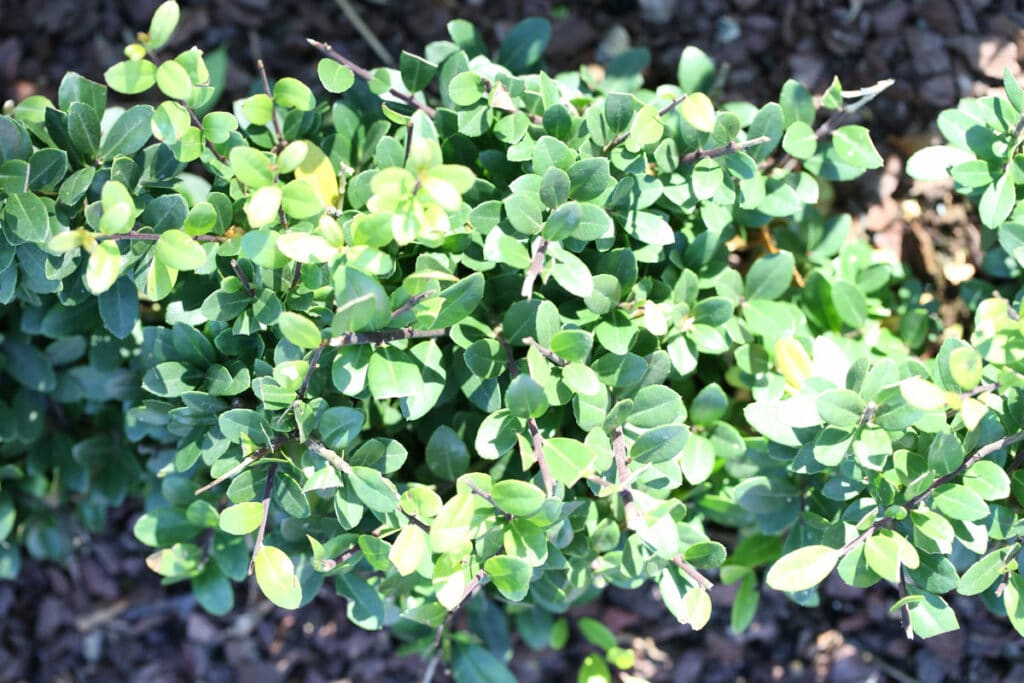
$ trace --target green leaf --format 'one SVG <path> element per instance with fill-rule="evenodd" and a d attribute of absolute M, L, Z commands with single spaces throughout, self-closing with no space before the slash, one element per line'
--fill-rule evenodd
<path fill-rule="evenodd" d="M 682 101 L 679 107 L 680 113 L 686 122 L 698 130 L 704 132 L 710 132 L 714 129 L 716 118 L 714 106 L 710 99 L 702 92 L 694 92 Z"/>
<path fill-rule="evenodd" d="M 547 20 L 535 17 L 530 17 L 519 22 L 509 30 L 501 44 L 498 55 L 497 62 L 506 67 L 514 73 L 524 73 L 537 65 L 551 37 L 551 25 Z"/>
<path fill-rule="evenodd" d="M 115 241 L 105 241 L 97 244 L 90 256 L 85 276 L 85 283 L 90 292 L 96 295 L 100 295 L 110 289 L 117 280 L 121 270 L 121 253 Z"/>
<path fill-rule="evenodd" d="M 839 550 L 822 545 L 809 545 L 790 552 L 783 556 L 772 565 L 765 579 L 768 586 L 778 591 L 793 592 L 808 590 L 818 585 L 828 577 L 840 559 Z"/>
<path fill-rule="evenodd" d="M 147 34 L 148 38 L 146 42 L 147 47 L 153 51 L 159 50 L 169 42 L 179 21 L 180 11 L 178 4 L 175 0 L 168 0 L 157 7 L 152 17 Z"/>
<path fill-rule="evenodd" d="M 318 76 L 323 87 L 329 92 L 333 94 L 340 94 L 345 92 L 353 86 L 355 81 L 355 75 L 349 67 L 329 58 L 322 58 L 318 63 L 317 70 Z"/>
<path fill-rule="evenodd" d="M 839 128 L 833 132 L 831 139 L 833 145 L 841 160 L 846 163 L 859 168 L 869 169 L 880 168 L 883 164 L 883 160 L 875 148 L 866 127 L 855 125 L 847 125 Z"/>
<path fill-rule="evenodd" d="M 296 609 L 302 602 L 302 589 L 292 561 L 282 550 L 274 546 L 264 545 L 255 554 L 254 566 L 257 583 L 264 595 L 274 604 L 285 609 Z"/>
<path fill-rule="evenodd" d="M 562 437 L 553 437 L 544 440 L 542 449 L 552 476 L 566 486 L 571 487 L 590 469 L 596 456 L 590 448 L 574 439 Z"/>
<path fill-rule="evenodd" d="M 346 478 L 358 498 L 372 511 L 384 514 L 392 512 L 398 507 L 399 496 L 393 483 L 384 477 L 377 469 L 361 466 L 353 466 L 350 475 Z"/>
<path fill-rule="evenodd" d="M 768 254 L 756 260 L 747 273 L 744 294 L 746 300 L 759 299 L 774 300 L 783 295 L 789 287 L 795 266 L 794 256 L 789 251 L 781 251 L 774 254 Z"/>
<path fill-rule="evenodd" d="M 264 126 L 268 124 L 273 117 L 274 107 L 273 99 L 264 93 L 259 93 L 246 98 L 243 102 L 241 108 L 242 114 L 249 123 L 256 126 Z"/>
<path fill-rule="evenodd" d="M 484 569 L 499 592 L 507 599 L 516 602 L 523 600 L 529 590 L 533 569 L 525 560 L 507 555 L 498 555 L 490 558 L 484 564 Z"/>
<path fill-rule="evenodd" d="M 322 337 L 319 327 L 305 316 L 287 310 L 279 315 L 277 322 L 283 336 L 289 341 L 301 348 L 306 349 L 316 348 L 321 345 Z"/>
<path fill-rule="evenodd" d="M 24 242 L 36 243 L 45 241 L 49 234 L 49 218 L 46 206 L 38 196 L 29 192 L 16 192 L 8 196 L 4 213 L 4 227 L 10 231 Z"/>
<path fill-rule="evenodd" d="M 426 88 L 437 73 L 437 65 L 423 58 L 403 50 L 400 56 L 399 69 L 403 82 L 411 93 L 416 93 Z"/>
<path fill-rule="evenodd" d="M 156 83 L 161 92 L 169 98 L 179 100 L 187 100 L 192 92 L 192 82 L 188 73 L 182 65 L 175 61 L 171 60 L 161 63 L 156 72 Z"/>
<path fill-rule="evenodd" d="M 332 333 L 337 334 L 353 331 L 377 330 L 387 325 L 391 317 L 391 309 L 388 297 L 382 286 L 372 277 L 355 268 L 342 266 L 335 270 L 333 278 L 334 290 L 337 307 L 332 323 Z"/>
<path fill-rule="evenodd" d="M 979 495 L 965 486 L 956 484 L 945 484 L 935 489 L 932 498 L 934 508 L 948 517 L 955 520 L 975 521 L 983 519 L 989 515 L 989 507 Z"/>
<path fill-rule="evenodd" d="M 694 46 L 686 46 L 682 52 L 677 67 L 677 82 L 684 93 L 692 93 L 700 91 L 707 91 L 713 84 L 715 74 L 714 63 L 703 51 Z"/>
<path fill-rule="evenodd" d="M 387 557 L 401 576 L 408 576 L 414 573 L 424 560 L 429 558 L 431 553 L 426 532 L 417 526 L 410 525 L 403 528 L 394 541 Z"/>
<path fill-rule="evenodd" d="M 469 454 L 466 445 L 455 431 L 447 425 L 439 425 L 433 432 L 425 448 L 425 456 L 427 467 L 437 476 L 445 480 L 452 481 L 465 472 L 469 463 Z"/>
<path fill-rule="evenodd" d="M 207 262 L 207 255 L 200 244 L 192 237 L 180 229 L 172 229 L 161 234 L 156 244 L 156 255 L 162 263 L 175 269 L 188 271 L 198 269 Z"/>
<path fill-rule="evenodd" d="M 273 185 L 258 188 L 249 198 L 244 207 L 245 216 L 251 227 L 258 228 L 273 224 L 278 221 L 278 211 L 281 207 L 283 192 L 279 186 Z"/>
<path fill-rule="evenodd" d="M 491 493 L 496 505 L 504 511 L 516 517 L 529 517 L 538 512 L 544 504 L 546 497 L 545 492 L 531 483 L 510 479 L 495 482 L 492 488 Z"/>
<path fill-rule="evenodd" d="M 222 616 L 230 612 L 234 605 L 234 594 L 231 582 L 213 563 L 208 563 L 202 573 L 192 579 L 191 586 L 197 602 L 207 612 L 216 616 Z"/>
<path fill-rule="evenodd" d="M 782 142 L 783 149 L 794 158 L 805 160 L 816 154 L 818 140 L 813 129 L 803 121 L 794 121 L 787 129 Z"/>
<path fill-rule="evenodd" d="M 568 202 L 551 213 L 544 225 L 542 233 L 549 241 L 560 241 L 572 236 L 576 233 L 582 219 L 582 211 L 579 204 L 575 202 Z"/>
<path fill-rule="evenodd" d="M 911 602 L 908 606 L 911 627 L 916 635 L 922 638 L 929 638 L 958 629 L 959 625 L 955 613 L 945 600 L 939 596 L 929 593 L 920 592 L 922 599 Z"/>
<path fill-rule="evenodd" d="M 636 440 L 630 450 L 630 454 L 633 460 L 640 463 L 649 463 L 654 464 L 668 461 L 682 453 L 689 437 L 689 431 L 687 427 L 682 425 L 666 425 L 658 427 L 646 432 Z"/>
<path fill-rule="evenodd" d="M 1006 612 L 1011 624 L 1020 635 L 1024 636 L 1024 600 L 1021 599 L 1024 594 L 1024 577 L 1016 573 L 1012 573 L 1003 594 L 1003 599 Z"/>
<path fill-rule="evenodd" d="M 315 97 L 309 87 L 295 78 L 285 77 L 277 81 L 273 88 L 273 96 L 274 102 L 282 106 L 303 111 L 312 111 L 316 105 Z"/>
<path fill-rule="evenodd" d="M 956 591 L 962 595 L 972 596 L 980 594 L 986 590 L 998 580 L 1005 567 L 1002 550 L 996 550 L 982 557 L 962 574 Z"/>
<path fill-rule="evenodd" d="M 901 535 L 888 529 L 883 529 L 868 537 L 865 546 L 865 557 L 868 567 L 882 578 L 897 584 L 900 579 L 901 566 L 905 566 L 909 569 L 916 569 L 919 565 L 920 560 L 916 549 Z"/>
<path fill-rule="evenodd" d="M 531 376 L 524 374 L 520 374 L 511 381 L 506 392 L 506 404 L 510 412 L 517 417 L 523 418 L 540 417 L 547 411 L 549 404 L 543 388 Z"/>
<path fill-rule="evenodd" d="M 104 81 L 116 92 L 127 95 L 139 94 L 151 88 L 156 82 L 157 67 L 153 62 L 144 59 L 139 61 L 127 60 L 115 64 L 107 69 L 104 73 Z"/>
<path fill-rule="evenodd" d="M 138 291 L 134 283 L 128 277 L 120 277 L 113 286 L 98 297 L 98 307 L 100 315 L 105 327 L 118 339 L 125 339 L 130 335 L 139 317 L 139 302 Z"/>
<path fill-rule="evenodd" d="M 149 105 L 135 105 L 123 113 L 110 128 L 101 142 L 99 154 L 102 158 L 107 159 L 122 155 L 129 156 L 140 150 L 149 140 L 151 136 L 151 121 L 154 109 Z"/>
<path fill-rule="evenodd" d="M 471 71 L 467 71 L 458 74 L 449 81 L 448 88 L 448 95 L 454 105 L 468 107 L 477 104 L 486 94 L 486 86 L 481 76 Z"/>
<path fill-rule="evenodd" d="M 783 116 L 783 124 L 787 128 L 796 121 L 801 121 L 809 125 L 813 123 L 815 112 L 813 100 L 809 91 L 800 82 L 790 79 L 784 83 L 780 93 L 779 102 Z"/>
<path fill-rule="evenodd" d="M 1015 186 L 1008 170 L 993 184 L 989 185 L 983 193 L 978 205 L 978 210 L 982 223 L 987 227 L 994 229 L 999 228 L 1009 215 L 1013 208 L 1016 200 Z"/>
<path fill-rule="evenodd" d="M 866 407 L 862 398 L 855 392 L 844 389 L 837 389 L 824 392 L 818 396 L 816 404 L 819 415 L 825 423 L 842 428 L 853 428 L 860 423 Z"/>
<path fill-rule="evenodd" d="M 477 508 L 474 494 L 468 493 L 458 493 L 445 503 L 440 512 L 431 524 L 429 535 L 431 546 L 435 553 L 444 553 L 457 549 L 473 538 L 470 532 L 473 525 L 474 513 Z"/>
<path fill-rule="evenodd" d="M 221 511 L 218 524 L 219 528 L 232 535 L 246 535 L 256 530 L 259 526 L 263 517 L 263 504 L 258 501 L 251 501 L 230 506 Z"/>
<path fill-rule="evenodd" d="M 99 231 L 108 234 L 120 233 L 129 231 L 133 225 L 135 214 L 135 206 L 132 196 L 122 183 L 112 180 L 104 184 L 101 194 L 102 215 L 99 224 Z"/>
<path fill-rule="evenodd" d="M 232 147 L 229 157 L 229 161 L 232 170 L 239 181 L 252 188 L 258 188 L 272 184 L 274 180 L 274 174 L 270 159 L 266 154 L 254 148 L 243 146 Z"/>
<path fill-rule="evenodd" d="M 609 160 L 603 157 L 595 157 L 574 162 L 567 170 L 571 184 L 570 196 L 580 201 L 588 201 L 596 198 L 605 192 L 613 182 L 610 172 Z"/>
<path fill-rule="evenodd" d="M 941 180 L 950 177 L 950 169 L 964 163 L 974 160 L 974 155 L 967 151 L 950 145 L 936 145 L 922 148 L 908 157 L 906 165 L 906 174 L 917 180 Z"/>

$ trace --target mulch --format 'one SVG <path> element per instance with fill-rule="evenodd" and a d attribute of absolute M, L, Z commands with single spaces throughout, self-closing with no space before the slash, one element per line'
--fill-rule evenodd
<path fill-rule="evenodd" d="M 906 157 L 921 146 L 939 141 L 933 122 L 938 112 L 963 97 L 997 92 L 1005 67 L 1019 78 L 1024 47 L 1024 7 L 1016 0 L 579 0 L 349 0 L 392 55 L 445 37 L 445 23 L 456 16 L 475 20 L 493 45 L 524 15 L 552 16 L 556 37 L 546 55 L 552 69 L 572 69 L 626 44 L 648 46 L 653 57 L 648 82 L 672 81 L 682 46 L 697 44 L 728 70 L 722 96 L 756 102 L 774 99 L 786 78 L 796 78 L 820 93 L 837 73 L 846 88 L 864 87 L 889 76 L 897 81 L 864 115 L 886 160 L 885 167 L 842 189 L 840 201 L 875 244 L 899 259 L 912 254 L 911 266 L 944 300 L 940 315 L 947 324 L 970 314 L 955 305 L 958 263 L 980 268 L 979 233 L 972 209 L 956 199 L 947 183 L 912 183 L 901 175 Z M 130 535 L 132 509 L 113 513 L 107 533 L 82 539 L 68 567 L 28 560 L 17 583 L 0 584 L 0 683 L 28 681 L 92 681 L 401 682 L 418 680 L 425 664 L 416 657 L 395 654 L 401 644 L 385 633 L 368 633 L 346 623 L 344 600 L 325 591 L 313 604 L 291 613 L 271 608 L 251 585 L 238 588 L 235 612 L 219 619 L 199 610 L 185 585 L 165 586 L 144 565 L 145 550 Z M 629 593 L 610 589 L 599 603 L 579 607 L 570 616 L 600 616 L 637 655 L 636 674 L 655 682 L 780 681 L 846 683 L 861 681 L 1024 681 L 1024 643 L 1003 619 L 992 617 L 978 600 L 948 595 L 961 618 L 962 630 L 923 642 L 906 640 L 897 616 L 888 612 L 895 590 L 883 585 L 866 591 L 852 590 L 833 577 L 823 589 L 821 607 L 802 610 L 778 594 L 766 594 L 753 626 L 740 636 L 727 628 L 733 587 L 715 587 L 713 621 L 700 634 L 675 622 L 649 589 Z M 0 99 L 54 94 L 61 77 L 70 68 L 99 81 L 137 29 L 144 28 L 158 0 L 0 0 Z M 271 76 L 298 75 L 313 83 L 316 58 L 304 38 L 322 38 L 365 66 L 380 63 L 333 0 L 216 0 L 184 2 L 185 18 L 176 47 L 229 48 L 228 99 L 248 94 L 256 83 L 255 59 L 264 59 Z M 589 646 L 576 634 L 563 652 L 534 652 L 518 643 L 511 665 L 521 681 L 572 680 Z"/>

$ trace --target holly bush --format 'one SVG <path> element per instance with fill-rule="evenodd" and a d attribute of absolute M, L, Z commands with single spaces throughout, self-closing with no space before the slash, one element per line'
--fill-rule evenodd
<path fill-rule="evenodd" d="M 169 584 L 188 581 L 203 609 L 224 615 L 249 574 L 272 603 L 293 609 L 313 599 L 326 582 L 347 599 L 348 619 L 366 629 L 387 628 L 430 659 L 428 674 L 444 659 L 459 681 L 509 680 L 510 630 L 535 649 L 565 643 L 566 611 L 611 585 L 631 589 L 654 583 L 671 614 L 698 630 L 709 621 L 713 581 L 739 584 L 730 619 L 739 632 L 755 618 L 762 581 L 803 605 L 817 604 L 819 584 L 834 571 L 851 586 L 895 583 L 908 632 L 925 638 L 958 627 L 945 593 L 981 594 L 989 608 L 1024 629 L 1020 471 L 1024 330 L 1018 320 L 1023 223 L 1009 222 L 1024 173 L 1019 147 L 1024 96 L 1008 81 L 1009 99 L 966 101 L 939 121 L 951 144 L 917 165 L 933 172 L 953 158 L 953 177 L 980 204 L 991 271 L 962 287 L 977 315 L 967 330 L 941 327 L 930 286 L 864 239 L 833 205 L 834 186 L 883 165 L 866 128 L 847 121 L 891 83 L 845 91 L 837 79 L 819 98 L 792 80 L 766 105 L 713 101 L 720 86 L 710 58 L 694 47 L 682 50 L 676 83 L 644 88 L 648 51 L 629 49 L 604 66 L 551 76 L 540 68 L 551 27 L 541 18 L 519 22 L 492 55 L 473 25 L 458 19 L 421 56 L 403 52 L 397 69 L 367 70 L 318 40 L 317 90 L 293 77 L 263 78 L 259 92 L 216 111 L 224 69 L 196 48 L 165 55 L 180 15 L 175 2 L 165 2 L 101 85 L 69 72 L 54 101 L 33 95 L 0 116 L 0 373 L 0 576 L 14 577 L 22 554 L 62 561 L 129 495 L 144 501 L 134 536 L 153 550 L 146 563 Z M 610 680 L 610 666 L 629 669 L 632 657 L 598 621 L 584 618 L 577 627 L 604 656 L 587 656 L 581 675 Z M 108 107 L 108 89 L 158 102 Z"/>

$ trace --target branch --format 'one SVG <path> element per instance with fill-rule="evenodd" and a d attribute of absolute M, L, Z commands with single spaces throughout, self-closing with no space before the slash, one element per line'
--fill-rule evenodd
<path fill-rule="evenodd" d="M 423 300 L 437 294 L 438 290 L 431 289 L 409 297 L 403 304 L 393 311 L 391 318 L 392 320 L 410 310 L 418 303 Z"/>
<path fill-rule="evenodd" d="M 965 471 L 984 458 L 1006 447 L 1024 440 L 1024 431 L 1022 431 L 982 446 L 973 453 L 958 467 L 953 471 L 936 479 L 927 489 L 910 500 L 905 506 L 909 509 L 914 507 L 933 493 L 935 489 L 955 479 Z"/>
<path fill-rule="evenodd" d="M 546 239 L 540 238 L 536 244 L 536 249 L 533 255 L 530 266 L 526 274 L 521 290 L 521 295 L 528 299 L 532 299 L 534 284 L 536 279 L 540 274 L 543 268 L 546 251 L 549 243 Z"/>
<path fill-rule="evenodd" d="M 614 148 L 624 142 L 630 137 L 632 131 L 631 129 L 621 133 L 608 143 L 604 147 L 602 151 L 606 154 Z M 673 99 L 669 104 L 667 104 L 658 111 L 659 116 L 663 116 L 670 112 L 684 100 L 688 97 L 685 93 Z"/>
<path fill-rule="evenodd" d="M 374 80 L 373 73 L 358 65 L 339 53 L 326 43 L 307 38 L 307 42 L 318 51 L 351 69 L 355 75 L 367 82 Z M 437 111 L 432 107 L 415 99 L 412 95 L 402 92 L 391 87 L 387 92 L 401 101 L 422 111 L 432 119 Z"/>
<path fill-rule="evenodd" d="M 677 555 L 672 560 L 674 564 L 678 567 L 692 580 L 701 588 L 706 591 L 710 590 L 715 584 L 705 577 L 695 568 L 690 564 L 684 560 L 681 556 Z"/>
<path fill-rule="evenodd" d="M 253 572 L 256 555 L 263 546 L 263 540 L 268 519 L 271 495 L 277 468 L 277 463 L 272 463 L 268 471 L 262 499 L 262 515 L 255 542 L 248 570 L 250 576 Z"/>
<path fill-rule="evenodd" d="M 531 417 L 526 420 L 531 437 L 534 457 L 540 470 L 546 494 L 549 498 L 553 495 L 555 482 L 548 465 L 543 450 L 543 438 L 535 418 Z M 497 334 L 497 339 L 505 351 L 507 360 L 507 367 L 510 377 L 514 379 L 520 372 L 512 348 L 501 334 Z"/>
<path fill-rule="evenodd" d="M 328 343 L 326 341 L 316 348 L 310 361 L 309 367 L 297 392 L 297 397 L 301 400 L 304 396 L 307 390 L 313 374 L 318 365 L 322 353 Z"/>
<path fill-rule="evenodd" d="M 764 135 L 740 142 L 730 142 L 726 145 L 708 150 L 696 150 L 689 153 L 680 158 L 680 166 L 697 162 L 706 159 L 715 158 L 723 156 L 768 142 L 771 138 L 767 135 Z"/>
<path fill-rule="evenodd" d="M 349 474 L 352 472 L 351 466 L 336 452 L 330 449 L 317 439 L 313 438 L 309 438 L 305 443 L 306 447 L 315 454 L 319 456 L 342 473 Z"/>
<path fill-rule="evenodd" d="M 113 241 L 126 240 L 149 241 L 157 241 L 161 237 L 160 233 L 147 233 L 134 231 L 124 233 L 102 234 L 95 234 L 93 238 L 97 241 Z M 192 238 L 199 242 L 224 242 L 231 238 L 221 235 L 193 235 Z"/>
<path fill-rule="evenodd" d="M 446 328 L 434 330 L 413 330 L 410 326 L 405 328 L 363 332 L 348 332 L 331 338 L 327 341 L 330 346 L 337 347 L 349 345 L 372 344 L 378 344 L 401 340 L 435 338 L 447 336 L 450 329 Z"/>
<path fill-rule="evenodd" d="M 272 452 L 285 443 L 290 439 L 292 435 L 288 435 L 274 438 L 270 444 L 255 451 L 225 473 L 209 483 L 197 489 L 194 494 L 198 496 L 208 491 L 227 480 L 233 477 L 242 471 L 249 465 Z"/>
<path fill-rule="evenodd" d="M 232 258 L 230 264 L 236 276 L 239 280 L 243 289 L 250 298 L 255 298 L 255 293 L 247 276 L 241 268 L 237 260 L 237 259 Z"/>
<path fill-rule="evenodd" d="M 832 134 L 848 116 L 855 113 L 875 99 L 879 95 L 895 83 L 894 79 L 884 79 L 871 86 L 851 91 L 842 91 L 841 96 L 846 97 L 860 97 L 860 99 L 847 106 L 843 106 L 832 114 L 815 131 L 815 139 L 819 141 L 826 138 Z M 776 165 L 788 170 L 792 170 L 797 166 L 797 161 L 787 153 Z"/>
<path fill-rule="evenodd" d="M 256 62 L 259 73 L 265 94 L 273 101 L 273 93 L 270 87 L 264 63 L 262 59 L 257 59 Z M 284 137 L 275 106 L 271 106 L 272 116 L 272 122 L 278 141 L 276 146 L 283 146 L 287 142 Z"/>
<path fill-rule="evenodd" d="M 531 337 L 524 337 L 523 341 L 528 345 L 536 348 L 541 355 L 557 366 L 564 367 L 568 365 L 570 362 L 562 358 L 546 347 L 545 347 Z"/>
<path fill-rule="evenodd" d="M 492 495 L 484 491 L 468 480 L 464 483 L 470 488 L 471 492 L 480 497 L 490 504 L 500 514 L 507 520 L 513 518 L 512 514 L 505 511 L 496 503 Z"/>

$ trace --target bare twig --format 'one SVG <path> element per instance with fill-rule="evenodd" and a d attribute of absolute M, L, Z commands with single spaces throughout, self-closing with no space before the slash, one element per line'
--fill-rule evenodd
<path fill-rule="evenodd" d="M 536 348 L 539 353 L 551 362 L 560 367 L 564 367 L 570 363 L 562 358 L 546 347 L 545 347 L 531 337 L 524 337 L 523 341 L 530 346 Z"/>
<path fill-rule="evenodd" d="M 330 346 L 337 347 L 349 345 L 372 344 L 386 343 L 400 340 L 437 338 L 447 336 L 448 328 L 432 330 L 415 330 L 410 327 L 403 328 L 376 331 L 358 332 L 348 332 L 331 338 L 327 341 Z"/>
<path fill-rule="evenodd" d="M 1022 431 L 987 444 L 977 449 L 958 467 L 952 472 L 937 478 L 927 489 L 910 500 L 906 505 L 909 510 L 932 494 L 937 488 L 955 479 L 972 466 L 989 455 L 1018 442 L 1024 441 L 1024 431 Z"/>
<path fill-rule="evenodd" d="M 250 576 L 253 572 L 256 556 L 263 546 L 263 541 L 269 514 L 271 496 L 277 467 L 277 463 L 272 463 L 267 472 L 267 478 L 264 489 L 262 501 L 262 515 L 255 542 L 248 570 Z"/>
<path fill-rule="evenodd" d="M 351 466 L 336 452 L 326 446 L 318 440 L 310 437 L 305 443 L 308 449 L 323 459 L 342 473 L 349 474 L 352 472 Z"/>
<path fill-rule="evenodd" d="M 309 367 L 297 392 L 298 399 L 302 400 L 307 390 L 313 374 L 318 365 L 321 356 L 328 343 L 326 340 L 316 348 L 310 361 Z"/>
<path fill-rule="evenodd" d="M 689 563 L 684 560 L 681 556 L 675 556 L 672 561 L 678 567 L 701 588 L 706 591 L 714 587 L 714 584 Z"/>
<path fill-rule="evenodd" d="M 97 241 L 116 241 L 125 240 L 148 241 L 158 241 L 161 235 L 158 233 L 147 233 L 134 231 L 124 233 L 102 234 L 95 234 L 93 238 Z M 192 238 L 198 242 L 223 242 L 229 239 L 227 236 L 219 235 L 193 235 Z"/>
<path fill-rule="evenodd" d="M 404 313 L 410 310 L 418 303 L 429 297 L 436 295 L 439 291 L 431 289 L 409 297 L 403 304 L 393 311 L 391 318 L 393 320 Z"/>
<path fill-rule="evenodd" d="M 273 101 L 273 93 L 271 89 L 263 60 L 259 57 L 256 61 L 257 66 L 265 94 Z M 283 147 L 287 142 L 283 134 L 276 108 L 272 107 L 272 115 L 271 119 L 277 138 L 277 147 Z"/>
<path fill-rule="evenodd" d="M 543 268 L 546 253 L 549 243 L 545 238 L 540 237 L 535 244 L 535 249 L 530 266 L 526 274 L 521 290 L 521 295 L 528 299 L 532 299 L 534 284 L 537 278 L 540 274 Z"/>
<path fill-rule="evenodd" d="M 543 451 L 543 438 L 535 418 L 531 417 L 526 421 L 530 433 L 534 457 L 540 470 L 546 494 L 549 498 L 553 495 L 555 483 Z M 506 353 L 507 367 L 510 377 L 514 379 L 520 372 L 511 346 L 500 333 L 496 337 Z"/>
<path fill-rule="evenodd" d="M 360 78 L 368 82 L 373 80 L 373 73 L 358 65 L 332 48 L 329 44 L 311 39 L 307 39 L 308 43 L 323 54 L 348 67 Z M 388 93 L 401 101 L 422 111 L 432 119 L 437 111 L 431 106 L 417 100 L 412 95 L 400 91 L 392 87 L 388 89 Z"/>
<path fill-rule="evenodd" d="M 501 515 L 506 519 L 512 519 L 513 515 L 500 507 L 496 502 L 491 494 L 481 489 L 472 482 L 467 480 L 465 483 L 470 488 L 471 492 L 478 496 L 490 504 Z"/>
<path fill-rule="evenodd" d="M 696 150 L 688 153 L 680 158 L 680 166 L 698 162 L 704 159 L 716 158 L 723 156 L 768 142 L 771 138 L 767 135 L 764 135 L 740 142 L 730 142 L 726 145 L 708 150 Z"/>
<path fill-rule="evenodd" d="M 250 298 L 255 298 L 255 292 L 247 276 L 241 268 L 237 260 L 237 259 L 232 258 L 230 264 L 236 276 L 239 280 L 243 289 Z"/>
<path fill-rule="evenodd" d="M 614 148 L 624 142 L 630 137 L 632 130 L 631 129 L 622 132 L 605 145 L 602 151 L 606 154 Z M 659 116 L 663 116 L 670 112 L 684 100 L 687 98 L 687 94 L 684 93 L 674 99 L 658 111 Z"/>
<path fill-rule="evenodd" d="M 199 488 L 195 491 L 195 495 L 200 495 L 208 491 L 227 480 L 235 476 L 251 464 L 271 453 L 290 439 L 292 435 L 287 435 L 274 438 L 269 445 L 256 450 L 228 471 L 209 483 Z"/>

